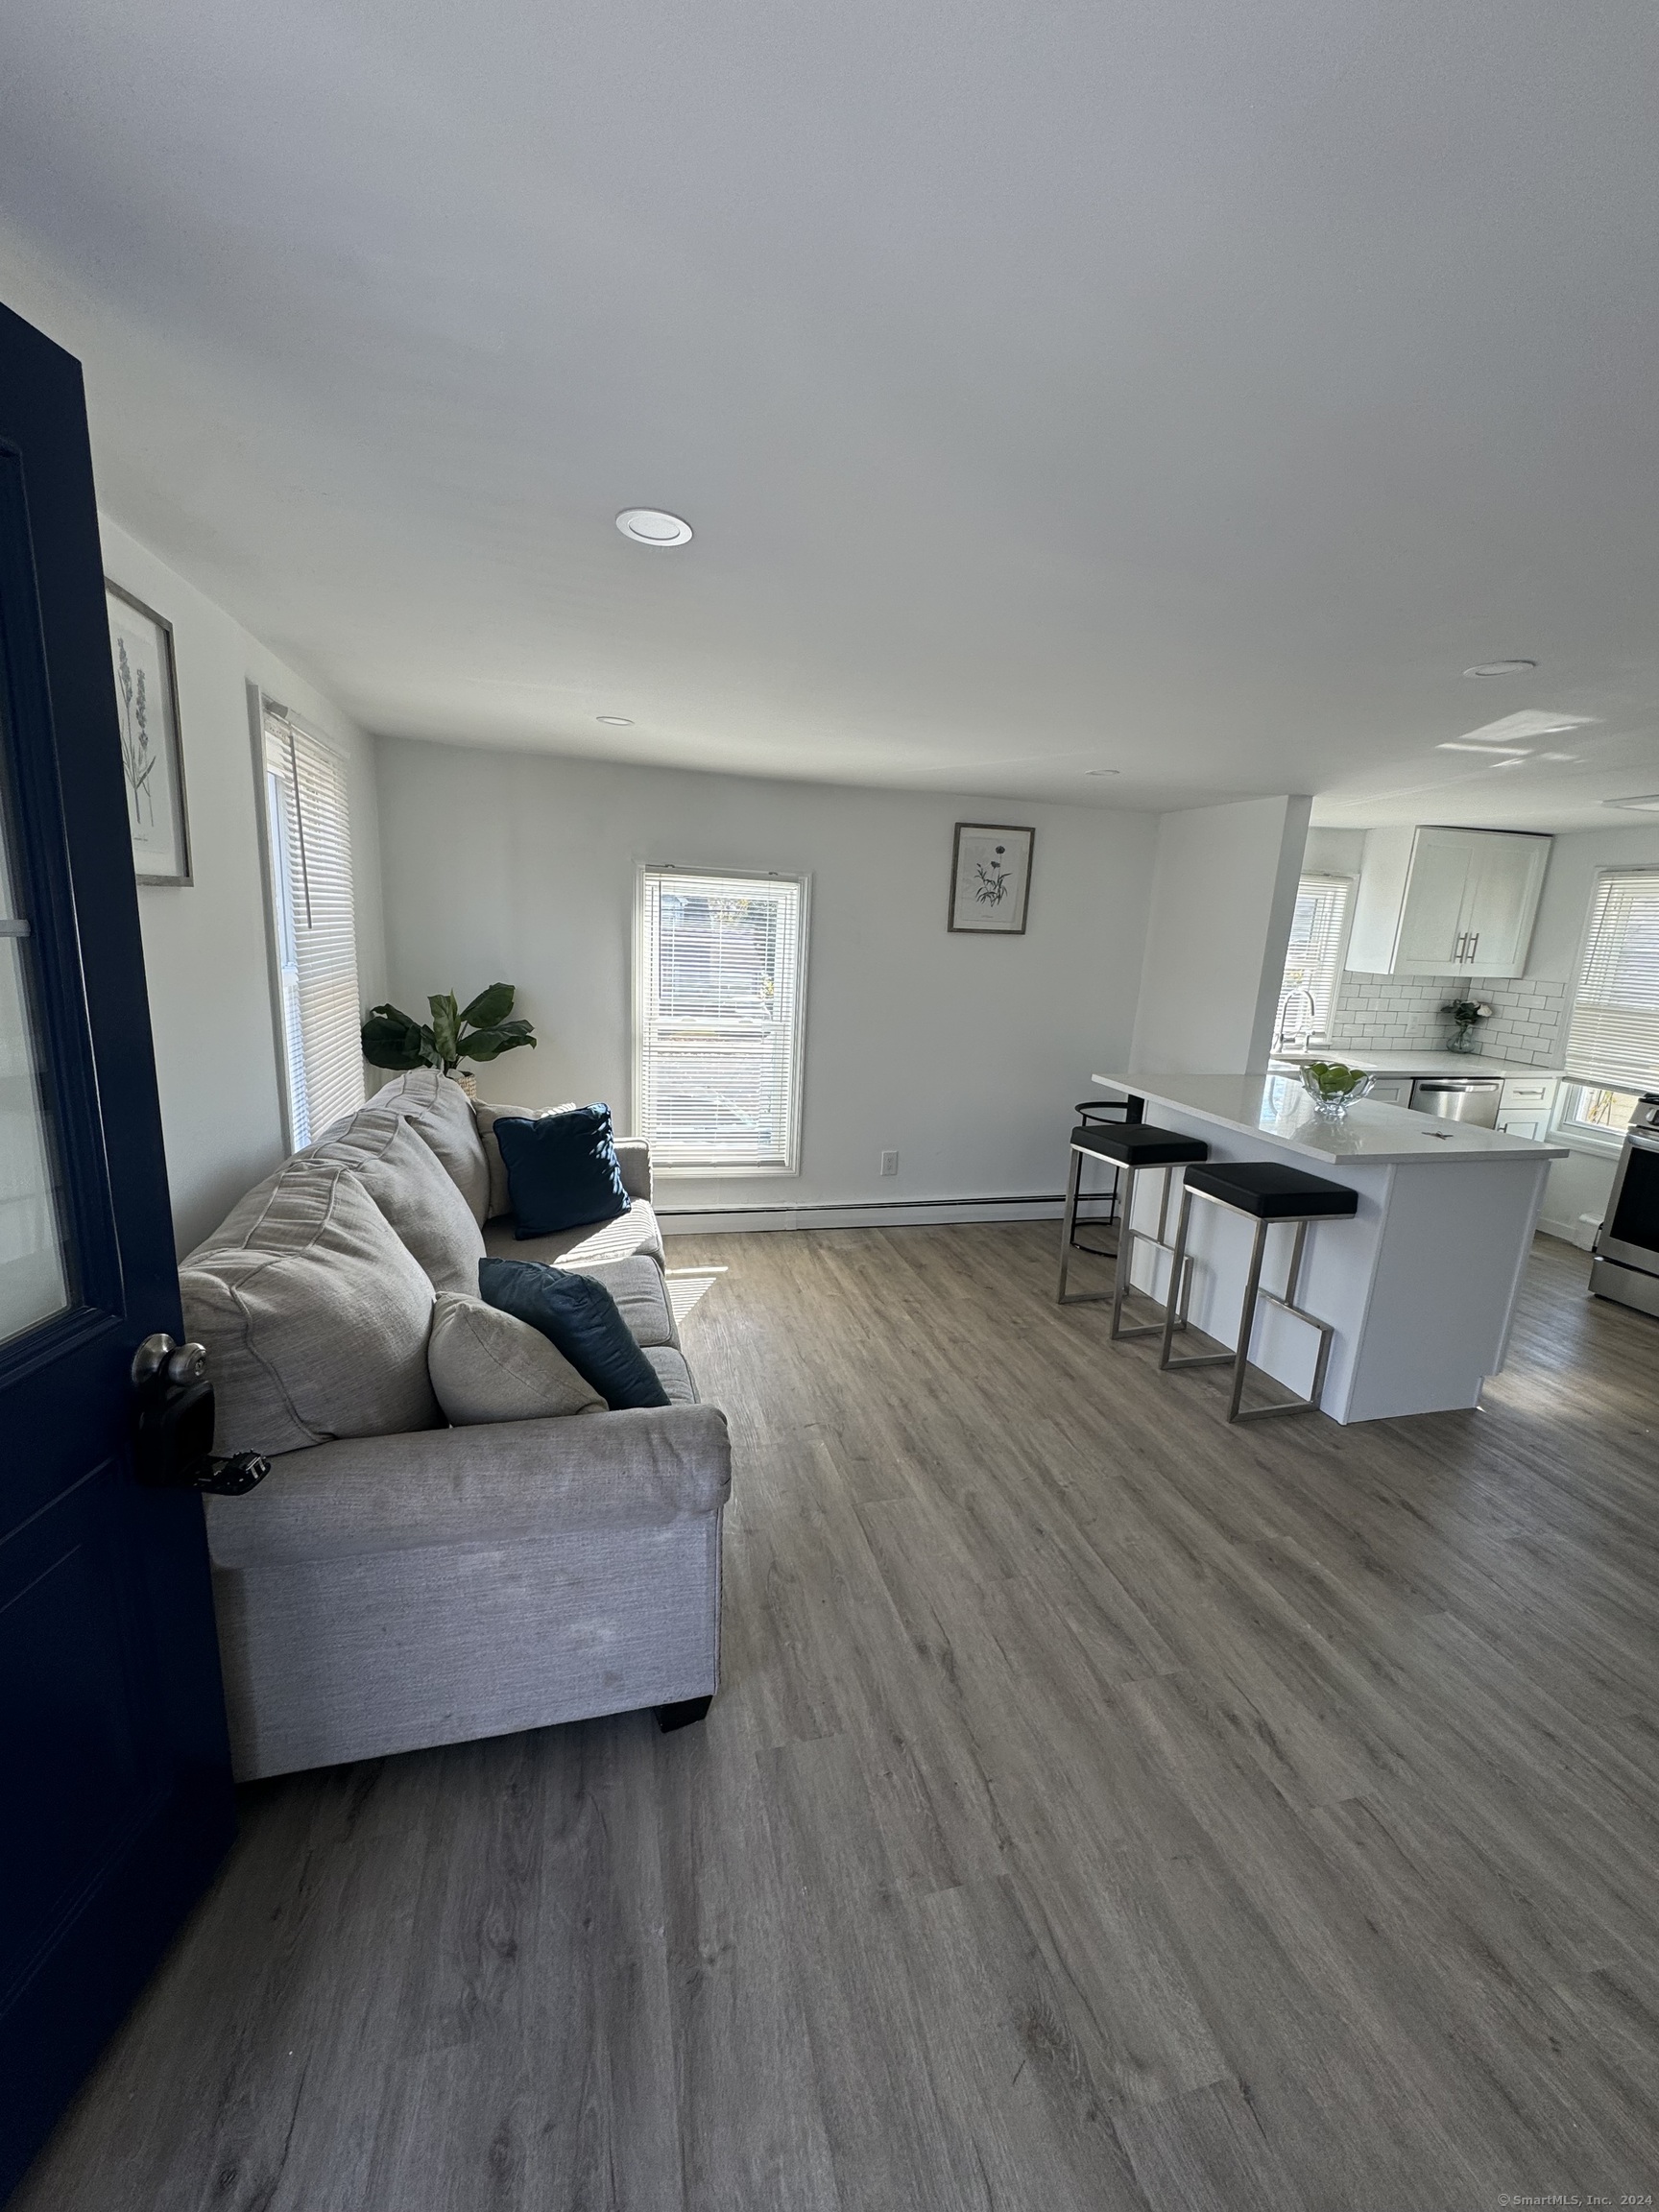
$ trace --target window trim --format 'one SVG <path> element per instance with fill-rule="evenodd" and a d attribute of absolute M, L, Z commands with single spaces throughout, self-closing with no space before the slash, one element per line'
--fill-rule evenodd
<path fill-rule="evenodd" d="M 637 1135 L 649 1141 L 643 1109 L 646 983 L 646 878 L 670 875 L 764 884 L 792 883 L 798 887 L 800 934 L 793 1032 L 794 1071 L 785 1161 L 781 1163 L 708 1165 L 667 1163 L 652 1158 L 653 1176 L 658 1179 L 712 1180 L 798 1178 L 802 1172 L 807 994 L 810 954 L 811 875 L 808 871 L 762 870 L 644 860 L 636 864 L 633 913 L 631 1079 L 633 1122 Z"/>
<path fill-rule="evenodd" d="M 1329 1006 L 1323 1025 L 1310 1034 L 1310 1042 L 1328 1044 L 1336 1023 L 1358 901 L 1358 878 L 1349 872 L 1328 868 L 1304 869 L 1299 873 L 1296 897 L 1300 898 L 1305 884 L 1341 886 L 1346 890 L 1343 914 L 1336 940 Z M 1274 1041 L 1276 1045 L 1286 991 L 1282 972 L 1274 1014 Z M 1289 949 L 1287 936 L 1286 947 L 1286 962 Z"/>
<path fill-rule="evenodd" d="M 1624 1130 L 1611 1131 L 1599 1124 L 1585 1123 L 1570 1116 L 1566 1111 L 1568 1099 L 1580 1091 L 1607 1091 L 1636 1098 L 1640 1093 L 1627 1093 L 1616 1086 L 1579 1080 L 1564 1074 L 1560 1082 L 1557 1105 L 1551 1132 L 1575 1149 L 1599 1157 L 1616 1158 L 1623 1148 Z"/>
<path fill-rule="evenodd" d="M 283 1140 L 287 1155 L 301 1149 L 295 1126 L 283 1003 L 283 974 L 278 920 L 279 889 L 274 874 L 273 820 L 267 785 L 266 727 L 268 720 L 288 724 L 339 760 L 349 791 L 351 761 L 344 747 L 306 720 L 294 718 L 289 709 L 250 678 L 246 685 L 253 778 L 274 1067 Z M 348 830 L 348 851 L 351 857 L 351 919 L 355 945 L 357 915 L 355 854 Z M 323 1131 L 313 1130 L 309 1142 L 315 1142 Z"/>

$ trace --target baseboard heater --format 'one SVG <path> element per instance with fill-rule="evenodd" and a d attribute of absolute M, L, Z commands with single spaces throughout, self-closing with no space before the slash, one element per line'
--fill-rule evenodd
<path fill-rule="evenodd" d="M 740 1204 L 728 1207 L 667 1208 L 658 1205 L 656 1211 L 665 1232 L 711 1231 L 718 1228 L 784 1229 L 799 1227 L 880 1225 L 870 1216 L 952 1217 L 970 1220 L 991 1209 L 1039 1209 L 1057 1218 L 1065 1201 L 1062 1192 L 993 1196 L 806 1202 L 799 1205 Z M 1093 1197 L 1106 1204 L 1109 1193 L 1084 1194 L 1085 1207 Z"/>

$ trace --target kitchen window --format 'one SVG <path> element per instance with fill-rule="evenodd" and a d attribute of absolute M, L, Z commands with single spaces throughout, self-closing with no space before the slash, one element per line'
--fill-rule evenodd
<path fill-rule="evenodd" d="M 798 1172 L 809 878 L 790 876 L 717 874 L 662 866 L 640 871 L 636 964 L 636 1127 L 652 1144 L 654 1165 L 663 1172 Z"/>
<path fill-rule="evenodd" d="M 1659 869 L 1608 870 L 1599 878 L 1569 1020 L 1566 1053 L 1568 1078 L 1557 1126 L 1563 1133 L 1614 1149 L 1621 1143 L 1637 1094 L 1659 1087 Z"/>
<path fill-rule="evenodd" d="M 1287 945 L 1276 1038 L 1285 1043 L 1293 1035 L 1322 1040 L 1328 1033 L 1334 1010 L 1336 988 L 1345 950 L 1352 904 L 1353 882 L 1349 878 L 1307 875 L 1301 878 Z"/>
<path fill-rule="evenodd" d="M 300 1149 L 362 1102 L 364 1092 L 350 848 L 347 764 L 341 756 L 267 702 L 262 722 L 262 772 L 273 981 L 287 1138 L 290 1149 Z"/>

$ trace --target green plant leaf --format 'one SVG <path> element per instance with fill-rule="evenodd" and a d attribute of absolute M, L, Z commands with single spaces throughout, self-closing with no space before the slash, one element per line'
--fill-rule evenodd
<path fill-rule="evenodd" d="M 505 1052 L 526 1045 L 534 1048 L 538 1043 L 527 1021 L 513 1021 L 491 1028 L 471 1031 L 463 1042 L 463 1057 L 479 1062 L 493 1061 Z"/>
<path fill-rule="evenodd" d="M 516 987 L 508 983 L 497 982 L 489 986 L 461 1010 L 460 1022 L 464 1025 L 469 1024 L 481 1029 L 491 1029 L 499 1026 L 511 1013 L 516 995 Z"/>
<path fill-rule="evenodd" d="M 387 1003 L 371 1008 L 361 1026 L 361 1047 L 364 1059 L 372 1066 L 397 1070 L 408 1070 L 423 1064 L 431 1033 L 396 1006 Z"/>
<path fill-rule="evenodd" d="M 460 1057 L 459 1037 L 459 1010 L 455 995 L 451 993 L 430 996 L 428 1001 L 432 1016 L 432 1038 L 439 1064 L 446 1069 L 454 1066 Z"/>

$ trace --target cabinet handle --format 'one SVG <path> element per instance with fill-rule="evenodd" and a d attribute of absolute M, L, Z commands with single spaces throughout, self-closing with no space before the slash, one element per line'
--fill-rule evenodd
<path fill-rule="evenodd" d="M 1461 964 L 1463 959 L 1463 950 L 1466 940 L 1466 932 L 1461 932 L 1455 937 L 1453 956 L 1455 964 Z"/>
<path fill-rule="evenodd" d="M 1467 960 L 1470 965 L 1475 964 L 1478 951 L 1479 933 L 1476 931 L 1470 935 Z"/>

